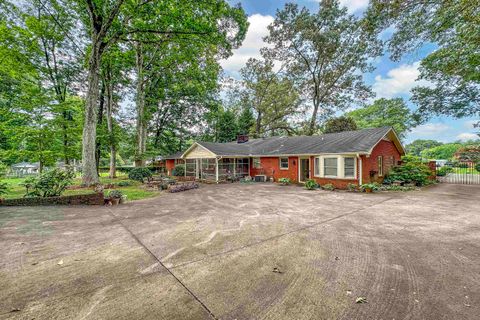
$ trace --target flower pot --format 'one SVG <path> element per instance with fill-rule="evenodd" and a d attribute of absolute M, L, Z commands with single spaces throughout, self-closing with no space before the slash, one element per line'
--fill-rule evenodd
<path fill-rule="evenodd" d="M 112 205 L 118 205 L 120 201 L 120 198 L 110 198 L 110 202 L 111 200 Z"/>
<path fill-rule="evenodd" d="M 368 193 L 372 193 L 373 191 L 373 189 L 371 188 L 365 188 L 365 192 Z"/>

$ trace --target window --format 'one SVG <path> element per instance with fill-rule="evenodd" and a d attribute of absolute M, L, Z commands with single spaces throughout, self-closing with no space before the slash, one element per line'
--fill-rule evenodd
<path fill-rule="evenodd" d="M 261 168 L 261 163 L 260 158 L 253 158 L 253 168 L 257 169 Z"/>
<path fill-rule="evenodd" d="M 336 177 L 337 175 L 337 168 L 338 162 L 336 157 L 334 158 L 325 158 L 324 161 L 324 176 L 332 176 Z"/>
<path fill-rule="evenodd" d="M 378 156 L 377 158 L 378 170 L 378 174 L 381 178 L 383 175 L 383 156 Z"/>
<path fill-rule="evenodd" d="M 355 158 L 353 157 L 345 157 L 344 160 L 344 177 L 351 177 L 351 178 L 355 177 Z"/>
<path fill-rule="evenodd" d="M 281 157 L 280 160 L 280 169 L 281 169 L 285 170 L 289 168 L 289 166 L 288 157 Z"/>
<path fill-rule="evenodd" d="M 319 159 L 318 157 L 314 159 L 314 176 L 320 176 L 320 157 Z"/>

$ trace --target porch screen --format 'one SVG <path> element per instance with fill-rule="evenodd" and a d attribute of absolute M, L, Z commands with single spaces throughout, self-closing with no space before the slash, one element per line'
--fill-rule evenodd
<path fill-rule="evenodd" d="M 355 158 L 353 157 L 345 157 L 344 160 L 344 176 L 347 177 L 354 177 L 355 175 Z"/>

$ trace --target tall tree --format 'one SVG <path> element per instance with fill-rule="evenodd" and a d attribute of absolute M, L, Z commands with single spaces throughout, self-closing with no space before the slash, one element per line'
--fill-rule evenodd
<path fill-rule="evenodd" d="M 417 112 L 424 120 L 434 115 L 445 115 L 457 118 L 471 116 L 480 118 L 480 81 L 478 44 L 480 37 L 480 13 L 478 0 L 446 1 L 388 0 L 390 1 L 372 0 L 367 14 L 371 28 L 383 29 L 394 26 L 394 32 L 388 44 L 393 59 L 398 60 L 406 53 L 417 49 L 427 42 L 436 44 L 438 48 L 421 61 L 420 78 L 428 81 L 430 85 L 413 88 L 413 95 L 412 99 L 419 107 Z"/>
<path fill-rule="evenodd" d="M 418 139 L 413 141 L 405 146 L 407 153 L 417 156 L 420 156 L 422 151 L 428 149 L 443 145 L 443 143 L 435 140 L 428 140 Z"/>
<path fill-rule="evenodd" d="M 237 121 L 235 113 L 231 110 L 220 110 L 217 117 L 216 128 L 216 142 L 229 142 L 236 141 L 238 129 L 237 125 Z"/>
<path fill-rule="evenodd" d="M 244 134 L 248 135 L 255 123 L 255 121 L 253 113 L 250 107 L 248 105 L 243 107 L 237 121 L 238 129 L 238 133 L 240 134 Z"/>
<path fill-rule="evenodd" d="M 281 61 L 286 66 L 288 73 L 295 77 L 303 92 L 310 101 L 308 111 L 311 115 L 307 131 L 310 135 L 315 132 L 319 118 L 325 118 L 333 114 L 335 110 L 345 108 L 355 101 L 363 101 L 371 95 L 370 89 L 363 81 L 362 74 L 372 70 L 371 60 L 382 52 L 381 42 L 377 39 L 376 34 L 368 31 L 364 20 L 347 14 L 347 8 L 341 8 L 338 1 L 324 0 L 320 2 L 318 12 L 313 13 L 305 8 L 299 9 L 298 5 L 291 3 L 286 4 L 284 9 L 277 12 L 274 22 L 268 27 L 269 35 L 264 39 L 274 47 L 265 50 L 269 56 Z"/>
<path fill-rule="evenodd" d="M 96 110 L 99 93 L 99 77 L 100 63 L 102 56 L 109 47 L 121 41 L 137 41 L 139 45 L 151 41 L 155 42 L 168 41 L 173 38 L 187 38 L 193 42 L 208 44 L 217 48 L 218 57 L 225 57 L 231 54 L 231 49 L 239 45 L 244 38 L 247 25 L 245 13 L 240 7 L 231 7 L 226 1 L 204 2 L 179 0 L 175 1 L 152 1 L 120 0 L 110 1 L 78 0 L 79 7 L 89 13 L 85 22 L 90 34 L 90 51 L 88 59 L 88 87 L 86 98 L 85 118 L 83 134 L 83 150 L 82 154 L 83 168 L 83 183 L 89 185 L 98 182 L 95 164 Z M 156 39 L 150 40 L 142 35 L 155 35 Z M 144 91 L 140 87 L 140 95 Z"/>
<path fill-rule="evenodd" d="M 255 123 L 253 132 L 255 137 L 259 137 L 265 135 L 273 135 L 281 133 L 292 134 L 294 130 L 292 122 L 292 118 L 299 113 L 300 98 L 296 88 L 294 82 L 281 72 L 274 72 L 274 64 L 272 60 L 266 59 L 260 60 L 251 58 L 247 62 L 246 66 L 241 69 L 242 81 L 243 79 L 242 87 L 238 91 L 238 96 L 242 105 L 250 107 L 254 110 L 255 116 Z"/>
<path fill-rule="evenodd" d="M 338 117 L 329 119 L 324 123 L 322 132 L 325 133 L 334 133 L 346 131 L 350 131 L 357 130 L 357 125 L 355 121 L 350 117 L 345 116 L 342 116 Z"/>
<path fill-rule="evenodd" d="M 359 128 L 369 128 L 389 126 L 393 127 L 400 138 L 405 138 L 405 134 L 413 127 L 414 127 L 416 122 L 414 117 L 402 98 L 398 98 L 388 99 L 382 98 L 374 101 L 373 104 L 363 107 L 347 113 L 346 115 L 354 120 Z"/>

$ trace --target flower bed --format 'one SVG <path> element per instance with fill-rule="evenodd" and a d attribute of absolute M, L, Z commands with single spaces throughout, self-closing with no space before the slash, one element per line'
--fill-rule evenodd
<path fill-rule="evenodd" d="M 46 197 L 32 197 L 9 199 L 4 199 L 0 201 L 0 206 L 30 206 L 53 205 L 104 205 L 104 197 L 103 193 L 90 193 L 92 194 L 70 195 L 66 196 Z"/>

